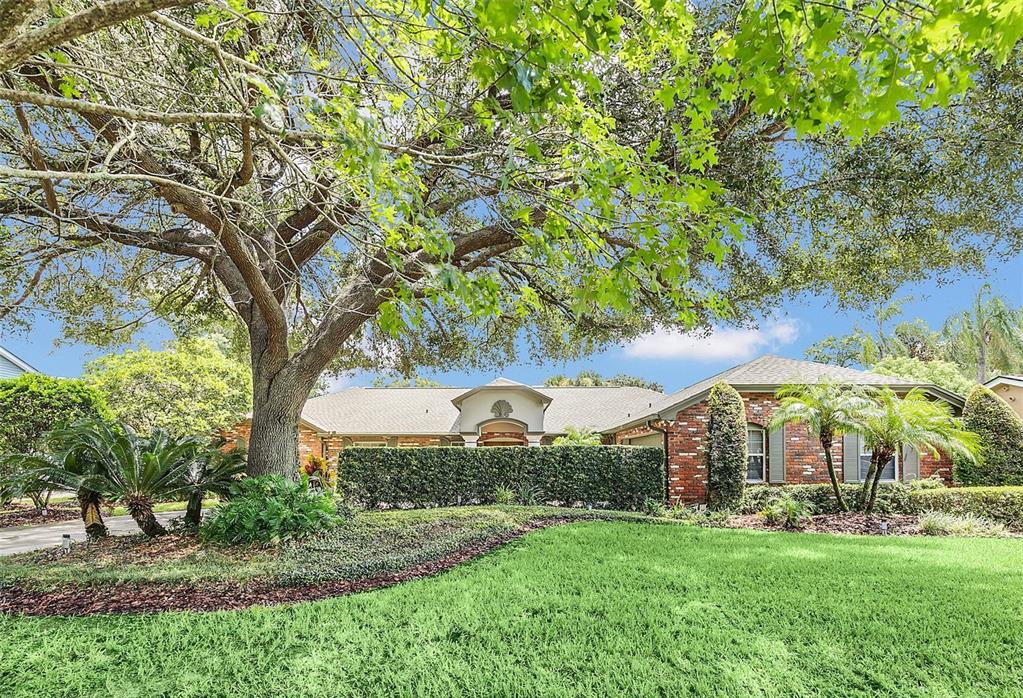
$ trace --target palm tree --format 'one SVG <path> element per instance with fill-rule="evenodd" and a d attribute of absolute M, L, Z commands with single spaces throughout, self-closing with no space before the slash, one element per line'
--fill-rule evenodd
<path fill-rule="evenodd" d="M 859 429 L 872 456 L 860 495 L 860 506 L 866 514 L 872 513 L 876 498 L 877 488 L 884 464 L 894 458 L 904 444 L 919 450 L 927 450 L 937 455 L 939 451 L 976 461 L 980 445 L 978 435 L 963 429 L 960 421 L 953 417 L 948 403 L 930 400 L 921 389 L 913 389 L 902 398 L 889 388 L 876 388 L 869 391 L 872 404 L 866 412 Z"/>
<path fill-rule="evenodd" d="M 232 486 L 245 471 L 246 457 L 244 450 L 236 449 L 224 453 L 216 446 L 198 448 L 193 459 L 184 473 L 184 480 L 182 490 L 187 496 L 187 504 L 184 521 L 189 527 L 197 528 L 201 522 L 203 497 L 208 494 L 226 495 Z"/>
<path fill-rule="evenodd" d="M 789 423 L 804 423 L 809 432 L 817 436 L 820 440 L 833 489 L 840 510 L 844 512 L 849 510 L 841 491 L 836 473 L 831 449 L 835 438 L 845 433 L 859 429 L 867 402 L 861 391 L 851 387 L 827 382 L 805 385 L 784 385 L 775 393 L 781 405 L 774 413 L 768 429 L 775 430 Z"/>
<path fill-rule="evenodd" d="M 977 383 L 984 383 L 988 378 L 989 367 L 997 367 L 1007 371 L 1013 371 L 1023 365 L 1023 311 L 1009 307 L 1001 298 L 993 295 L 991 287 L 985 283 L 975 298 L 972 308 L 950 318 L 943 329 L 949 351 L 958 364 L 975 364 Z"/>

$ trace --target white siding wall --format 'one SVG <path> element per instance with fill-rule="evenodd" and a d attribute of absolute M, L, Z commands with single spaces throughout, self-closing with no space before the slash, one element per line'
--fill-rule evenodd
<path fill-rule="evenodd" d="M 0 379 L 18 377 L 26 372 L 4 357 L 0 355 Z"/>

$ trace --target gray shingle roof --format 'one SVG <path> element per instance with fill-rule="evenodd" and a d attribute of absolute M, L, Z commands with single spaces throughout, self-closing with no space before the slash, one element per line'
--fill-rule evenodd
<path fill-rule="evenodd" d="M 302 418 L 319 430 L 349 435 L 436 435 L 455 434 L 459 432 L 459 412 L 451 400 L 466 393 L 467 388 L 368 388 L 356 387 L 309 399 L 303 411 Z M 563 433 L 568 426 L 604 430 L 638 415 L 646 413 L 664 397 L 663 393 L 636 387 L 543 387 L 539 388 L 551 401 L 544 418 L 544 429 L 549 434 Z"/>
<path fill-rule="evenodd" d="M 667 396 L 655 406 L 654 412 L 661 413 L 672 410 L 700 396 L 718 382 L 724 381 L 733 386 L 755 388 L 774 388 L 787 383 L 807 384 L 828 381 L 839 383 L 897 387 L 911 387 L 927 385 L 918 381 L 849 368 L 808 361 L 791 359 L 774 355 L 765 355 L 747 363 L 736 366 L 686 387 Z"/>

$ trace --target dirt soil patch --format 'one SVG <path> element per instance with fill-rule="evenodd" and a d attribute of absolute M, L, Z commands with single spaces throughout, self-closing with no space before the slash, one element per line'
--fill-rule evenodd
<path fill-rule="evenodd" d="M 731 528 L 744 528 L 773 531 L 786 531 L 865 535 L 883 535 L 881 527 L 882 522 L 888 522 L 888 535 L 922 535 L 919 529 L 917 516 L 893 514 L 885 515 L 875 514 L 870 516 L 860 513 L 847 513 L 845 514 L 826 514 L 810 516 L 800 529 L 787 529 L 780 525 L 767 523 L 761 516 L 754 514 L 731 517 L 724 526 Z"/>
<path fill-rule="evenodd" d="M 438 559 L 417 564 L 400 571 L 357 580 L 338 580 L 306 585 L 281 586 L 260 580 L 229 580 L 192 583 L 118 583 L 102 586 L 69 585 L 53 590 L 37 590 L 18 584 L 0 588 L 0 613 L 40 616 L 83 616 L 97 614 L 121 614 L 184 611 L 240 610 L 252 606 L 271 606 L 317 600 L 385 587 L 420 578 L 434 575 L 482 555 L 529 532 L 554 525 L 578 521 L 578 518 L 553 518 L 533 521 L 516 529 L 473 544 Z M 150 543 L 149 554 L 188 555 L 197 544 L 172 535 Z M 111 540 L 98 544 L 109 546 L 111 555 L 122 542 Z M 40 555 L 56 555 L 49 551 Z"/>
<path fill-rule="evenodd" d="M 45 516 L 41 514 L 30 504 L 11 502 L 0 510 L 0 528 L 7 528 L 28 525 L 34 525 L 72 521 L 80 517 L 79 504 L 74 501 L 50 504 Z"/>

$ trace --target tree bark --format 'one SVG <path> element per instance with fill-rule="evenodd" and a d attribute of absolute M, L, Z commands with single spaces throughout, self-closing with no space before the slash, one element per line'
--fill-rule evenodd
<path fill-rule="evenodd" d="M 865 510 L 865 514 L 872 514 L 876 500 L 877 489 L 880 478 L 883 471 L 883 464 L 888 462 L 895 454 L 883 452 L 881 453 L 875 453 L 872 457 L 871 467 L 874 471 L 872 481 L 868 475 L 868 480 L 870 485 L 869 498 Z"/>
<path fill-rule="evenodd" d="M 298 437 L 298 424 L 305 397 L 295 406 L 295 387 L 278 383 L 261 398 L 254 400 L 248 451 L 247 474 L 251 476 L 277 474 L 290 478 L 295 478 L 299 462 Z"/>
<path fill-rule="evenodd" d="M 877 470 L 876 462 L 876 454 L 872 454 L 870 464 L 862 485 L 859 497 L 859 510 L 869 514 L 868 506 L 872 482 L 874 478 L 875 471 Z"/>
<path fill-rule="evenodd" d="M 132 514 L 133 518 L 140 529 L 147 537 L 155 537 L 165 535 L 167 532 L 166 528 L 157 520 L 151 506 L 147 507 L 143 507 L 138 510 L 132 509 Z"/>
<path fill-rule="evenodd" d="M 201 522 L 203 495 L 204 494 L 201 488 L 196 488 L 189 496 L 184 517 L 184 523 L 188 526 L 197 529 Z"/>
<path fill-rule="evenodd" d="M 100 508 L 101 499 L 98 493 L 87 490 L 79 490 L 78 495 L 80 506 L 81 515 L 88 539 L 92 540 L 108 536 L 108 531 L 103 520 Z"/>
<path fill-rule="evenodd" d="M 825 460 L 832 485 L 837 501 L 838 506 L 841 512 L 848 512 L 849 508 L 841 491 L 834 465 L 831 449 L 833 436 L 830 434 L 821 435 L 821 443 L 825 456 Z"/>

